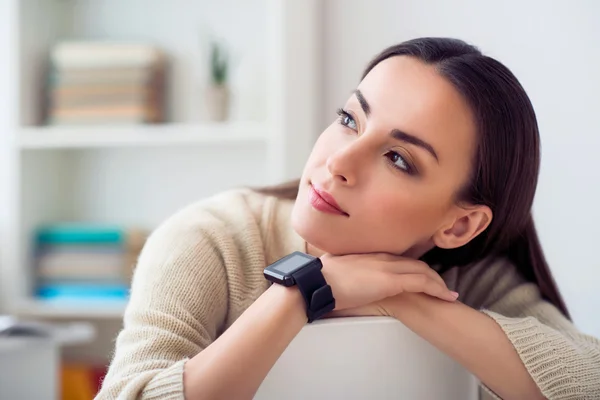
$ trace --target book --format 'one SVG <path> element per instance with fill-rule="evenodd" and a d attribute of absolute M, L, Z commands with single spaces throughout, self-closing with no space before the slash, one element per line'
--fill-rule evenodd
<path fill-rule="evenodd" d="M 140 107 L 153 108 L 151 107 L 159 108 L 159 100 L 156 93 L 149 88 L 139 87 L 127 87 L 123 85 L 120 87 L 106 87 L 101 90 L 97 90 L 92 87 L 83 87 L 64 89 L 57 89 L 50 94 L 50 99 L 52 106 L 51 114 L 56 114 L 61 112 L 61 110 L 84 110 L 90 107 L 109 110 L 111 108 Z"/>
<path fill-rule="evenodd" d="M 166 118 L 165 104 L 166 88 L 165 84 L 166 72 L 165 56 L 160 49 L 150 44 L 130 42 L 102 41 L 67 41 L 56 44 L 51 53 L 51 66 L 48 76 L 45 111 L 46 122 L 51 125 L 143 124 L 164 122 Z"/>
<path fill-rule="evenodd" d="M 37 277 L 40 279 L 52 280 L 61 279 L 111 279 L 116 280 L 125 278 L 126 264 L 128 258 L 124 251 L 120 254 L 109 254 L 95 253 L 47 254 L 39 257 L 37 263 Z"/>
<path fill-rule="evenodd" d="M 89 224 L 67 223 L 59 224 L 46 226 L 39 228 L 36 237 L 37 243 L 124 243 L 126 239 L 126 234 L 125 230 L 117 226 Z"/>
<path fill-rule="evenodd" d="M 50 71 L 49 80 L 50 86 L 55 87 L 77 87 L 92 84 L 99 85 L 97 84 L 117 85 L 121 84 L 130 85 L 152 85 L 156 79 L 158 74 L 157 67 L 132 67 L 128 68 L 110 67 L 105 68 L 62 68 L 60 69 L 54 68 Z"/>
<path fill-rule="evenodd" d="M 36 289 L 36 294 L 39 298 L 49 300 L 112 300 L 126 299 L 128 297 L 129 287 L 124 284 L 109 284 L 87 283 L 79 283 L 75 284 L 55 284 L 41 285 Z"/>
<path fill-rule="evenodd" d="M 57 68 L 79 68 L 98 69 L 119 67 L 121 68 L 144 67 L 161 64 L 165 61 L 165 57 L 162 51 L 151 44 L 130 42 L 108 41 L 65 41 L 59 43 L 52 49 L 50 58 L 53 65 Z"/>
<path fill-rule="evenodd" d="M 92 400 L 95 396 L 98 390 L 96 378 L 91 369 L 92 368 L 82 365 L 66 364 L 61 367 L 61 400 Z"/>
<path fill-rule="evenodd" d="M 120 254 L 123 250 L 123 246 L 119 243 L 77 243 L 63 242 L 57 243 L 50 242 L 46 243 L 37 243 L 36 256 L 39 257 L 50 254 L 70 254 L 68 255 L 75 254 Z M 134 234 L 127 232 L 128 239 Z"/>
<path fill-rule="evenodd" d="M 129 286 L 137 260 L 147 236 L 147 232 L 137 229 L 128 229 L 115 225 L 82 223 L 62 223 L 43 226 L 38 229 L 35 236 L 34 255 L 35 276 L 37 287 L 37 295 L 44 298 L 81 297 L 87 293 L 97 297 L 108 296 L 123 296 L 123 290 Z"/>
<path fill-rule="evenodd" d="M 158 122 L 162 121 L 161 112 L 154 107 L 150 107 L 145 105 L 138 105 L 112 106 L 108 105 L 102 106 L 83 106 L 68 108 L 54 109 L 50 116 L 49 123 L 53 125 L 79 124 L 86 123 L 93 124 L 123 122 L 137 122 L 141 123 Z"/>
<path fill-rule="evenodd" d="M 61 373 L 61 400 L 92 400 L 101 388 L 101 383 L 106 375 L 107 369 L 105 366 L 91 363 L 80 363 L 67 362 L 62 364 Z"/>

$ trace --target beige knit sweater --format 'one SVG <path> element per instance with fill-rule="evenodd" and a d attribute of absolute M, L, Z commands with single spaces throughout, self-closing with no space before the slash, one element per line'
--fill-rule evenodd
<path fill-rule="evenodd" d="M 124 328 L 117 337 L 115 354 L 97 399 L 183 399 L 183 367 L 186 360 L 193 357 L 205 348 L 237 319 L 269 286 L 262 273 L 265 266 L 293 251 L 304 250 L 304 242 L 293 230 L 290 223 L 291 202 L 268 197 L 245 190 L 224 193 L 186 208 L 161 225 L 150 237 L 140 256 L 132 284 L 131 297 L 124 316 Z M 489 315 L 500 325 L 516 349 L 527 369 L 545 396 L 550 399 L 600 399 L 600 341 L 581 333 L 550 304 L 542 300 L 536 285 L 525 282 L 507 261 L 497 260 L 449 270 L 443 277 L 451 289 L 459 292 L 464 303 Z"/>

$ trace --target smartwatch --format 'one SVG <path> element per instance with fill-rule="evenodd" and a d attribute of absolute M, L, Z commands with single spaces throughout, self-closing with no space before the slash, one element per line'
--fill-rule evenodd
<path fill-rule="evenodd" d="M 296 285 L 304 298 L 306 305 L 306 311 L 309 323 L 310 323 L 335 309 L 335 300 L 333 296 L 331 288 L 327 283 L 322 273 L 322 264 L 320 259 L 301 252 L 293 252 L 265 268 L 264 275 L 267 280 L 288 287 Z"/>

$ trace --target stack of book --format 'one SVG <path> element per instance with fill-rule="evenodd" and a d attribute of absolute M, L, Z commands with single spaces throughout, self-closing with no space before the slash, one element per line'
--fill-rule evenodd
<path fill-rule="evenodd" d="M 133 268 L 146 237 L 142 231 L 126 230 L 116 226 L 77 224 L 59 224 L 40 228 L 36 236 L 36 295 L 39 299 L 48 301 L 111 300 L 124 301 L 127 297 Z"/>
<path fill-rule="evenodd" d="M 51 65 L 48 86 L 48 115 L 47 122 L 52 125 L 93 124 L 117 124 L 156 123 L 164 121 L 165 73 L 165 56 L 158 48 L 146 44 L 94 41 L 89 42 L 60 42 L 51 50 Z"/>
<path fill-rule="evenodd" d="M 61 369 L 61 399 L 66 400 L 93 400 L 95 396 L 101 388 L 101 383 L 106 373 L 106 367 L 91 364 L 71 363 L 63 363 Z"/>

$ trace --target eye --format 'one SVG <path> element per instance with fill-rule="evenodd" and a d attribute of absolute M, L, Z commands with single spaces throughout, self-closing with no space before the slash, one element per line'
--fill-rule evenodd
<path fill-rule="evenodd" d="M 355 120 L 354 119 L 351 114 L 341 108 L 337 110 L 337 114 L 339 115 L 339 123 L 344 126 L 349 128 L 355 131 L 357 131 L 357 125 Z"/>
<path fill-rule="evenodd" d="M 394 167 L 398 169 L 411 175 L 414 175 L 416 171 L 400 154 L 394 151 L 389 151 L 384 155 Z"/>

